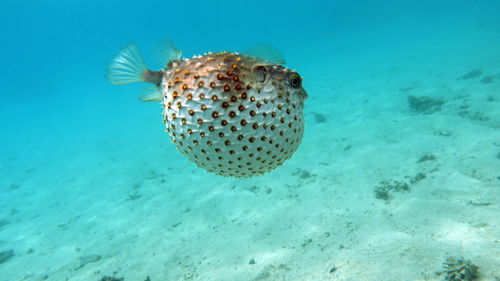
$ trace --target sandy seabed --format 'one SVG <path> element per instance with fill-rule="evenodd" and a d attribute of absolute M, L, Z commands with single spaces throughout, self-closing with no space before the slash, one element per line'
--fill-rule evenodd
<path fill-rule="evenodd" d="M 41 137 L 36 144 L 21 147 L 12 142 L 1 154 L 0 251 L 13 251 L 0 265 L 0 280 L 99 281 L 104 275 L 131 281 L 201 280 L 205 281 L 298 280 L 442 280 L 445 275 L 437 275 L 448 257 L 462 258 L 479 267 L 479 280 L 500 280 L 500 56 L 494 49 L 481 51 L 481 55 L 464 58 L 456 53 L 414 53 L 410 51 L 349 55 L 349 48 L 331 57 L 335 65 L 316 66 L 314 57 L 296 61 L 309 94 L 305 110 L 306 132 L 299 151 L 281 167 L 267 175 L 248 179 L 223 178 L 205 172 L 183 158 L 163 133 L 159 106 L 136 104 L 152 113 L 119 129 L 106 130 L 78 139 L 61 139 L 54 145 L 53 140 L 43 137 L 47 130 L 32 130 Z M 301 56 L 298 50 L 287 55 Z"/>

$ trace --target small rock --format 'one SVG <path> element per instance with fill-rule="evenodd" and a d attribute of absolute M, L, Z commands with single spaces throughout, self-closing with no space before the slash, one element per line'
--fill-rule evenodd
<path fill-rule="evenodd" d="M 337 269 L 336 266 L 333 266 L 329 271 L 330 274 L 334 273 Z"/>
<path fill-rule="evenodd" d="M 427 161 L 434 160 L 437 158 L 432 154 L 428 153 L 426 154 L 421 157 L 420 158 L 417 162 L 417 163 L 421 163 Z"/>
<path fill-rule="evenodd" d="M 445 273 L 445 281 L 470 281 L 477 280 L 479 267 L 473 264 L 469 260 L 465 260 L 462 258 L 457 259 L 449 256 L 444 264 L 444 271 L 440 272 L 439 274 Z"/>
<path fill-rule="evenodd" d="M 252 265 L 256 264 L 256 262 L 254 258 L 252 258 L 251 260 L 250 258 L 249 264 Z"/>

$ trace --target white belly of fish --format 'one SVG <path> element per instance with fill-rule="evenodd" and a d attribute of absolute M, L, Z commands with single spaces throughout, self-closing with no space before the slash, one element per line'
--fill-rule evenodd
<path fill-rule="evenodd" d="M 246 177 L 265 173 L 280 165 L 294 153 L 302 139 L 304 126 L 302 112 L 302 103 L 297 96 L 292 95 L 277 97 L 275 92 L 262 89 L 259 94 L 254 88 L 238 93 L 224 93 L 218 88 L 203 87 L 190 91 L 190 95 L 176 93 L 166 88 L 167 82 L 163 82 L 163 89 L 164 121 L 166 125 L 167 131 L 179 150 L 200 167 L 220 175 L 238 177 Z"/>

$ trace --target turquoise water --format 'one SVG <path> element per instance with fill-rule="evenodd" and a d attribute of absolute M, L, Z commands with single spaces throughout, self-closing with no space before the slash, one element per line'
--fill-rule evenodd
<path fill-rule="evenodd" d="M 500 280 L 500 4 L 494 0 L 474 1 L 257 1 L 247 2 L 194 1 L 190 3 L 115 1 L 1 1 L 0 22 L 2 61 L 0 89 L 0 280 L 119 280 L 134 281 L 205 280 L 443 280 L 447 257 L 462 258 L 479 267 L 477 280 Z M 270 43 L 284 54 L 288 66 L 302 74 L 309 97 L 305 103 L 305 135 L 295 156 L 267 175 L 246 179 L 223 178 L 200 169 L 178 152 L 164 131 L 160 105 L 138 101 L 143 85 L 112 86 L 105 78 L 105 64 L 129 41 L 138 44 L 149 67 L 158 68 L 152 53 L 156 42 L 170 37 L 187 58 L 210 51 L 241 51 L 257 43 Z"/>

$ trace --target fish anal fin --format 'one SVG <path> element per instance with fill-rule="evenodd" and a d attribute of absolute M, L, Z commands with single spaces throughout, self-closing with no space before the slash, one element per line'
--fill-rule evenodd
<path fill-rule="evenodd" d="M 162 101 L 162 96 L 161 91 L 159 87 L 149 87 L 144 90 L 140 98 L 141 101 L 146 102 L 155 102 Z"/>

